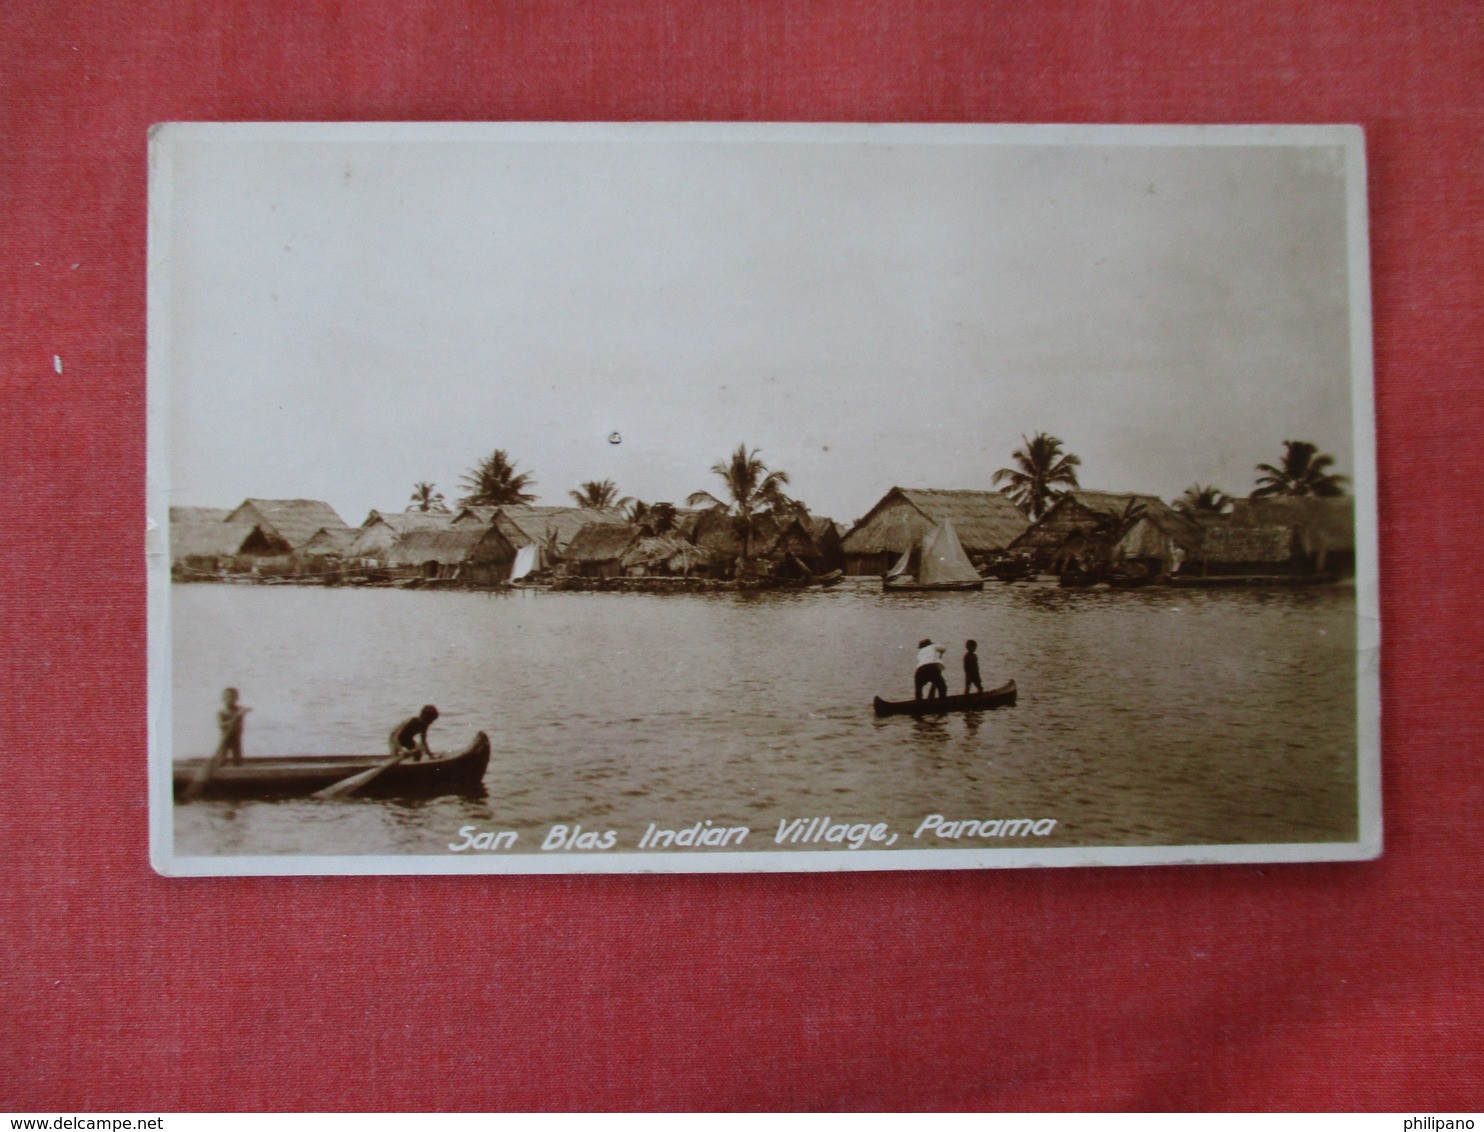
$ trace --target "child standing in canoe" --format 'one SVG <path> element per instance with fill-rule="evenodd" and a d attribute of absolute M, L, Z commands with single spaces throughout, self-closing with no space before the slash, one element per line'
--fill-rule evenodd
<path fill-rule="evenodd" d="M 218 720 L 221 733 L 220 749 L 227 762 L 234 764 L 243 763 L 242 742 L 245 715 L 252 709 L 239 704 L 239 691 L 233 687 L 227 687 L 222 694 L 223 707 L 218 714 Z"/>
<path fill-rule="evenodd" d="M 964 680 L 964 695 L 969 695 L 971 688 L 976 689 L 980 693 L 984 692 L 979 666 L 979 660 L 977 654 L 977 642 L 973 639 L 966 641 L 966 649 L 963 659 Z"/>

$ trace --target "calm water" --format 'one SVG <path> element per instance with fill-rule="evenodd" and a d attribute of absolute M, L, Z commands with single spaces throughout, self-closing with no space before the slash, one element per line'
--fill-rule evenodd
<path fill-rule="evenodd" d="M 1043 584 L 988 587 L 983 593 L 887 596 L 863 580 L 823 593 L 668 595 L 524 592 L 506 594 L 207 585 L 173 586 L 176 753 L 196 755 L 214 750 L 219 690 L 235 684 L 249 706 L 246 755 L 383 753 L 390 726 L 429 701 L 444 713 L 431 732 L 435 750 L 460 749 L 482 728 L 494 744 L 484 797 L 408 802 L 200 802 L 176 809 L 177 851 L 188 855 L 445 853 L 462 825 L 520 830 L 520 851 L 535 851 L 552 822 L 618 830 L 619 848 L 632 848 L 651 821 L 673 828 L 704 820 L 752 827 L 747 848 L 771 848 L 779 820 L 803 816 L 892 823 L 902 847 L 1180 844 L 1349 840 L 1356 836 L 1354 590 L 1068 592 Z M 930 720 L 872 717 L 871 697 L 909 698 L 916 642 L 925 635 L 948 645 L 950 691 L 960 692 L 962 641 L 977 638 L 986 687 L 1017 679 L 1018 707 Z M 910 836 L 927 813 L 957 818 L 1056 818 L 1052 837 L 938 843 Z"/>

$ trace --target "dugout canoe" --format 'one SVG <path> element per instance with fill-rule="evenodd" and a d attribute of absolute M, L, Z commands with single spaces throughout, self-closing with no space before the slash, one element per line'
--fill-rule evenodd
<path fill-rule="evenodd" d="M 887 701 L 878 696 L 874 700 L 874 709 L 876 716 L 907 714 L 918 716 L 970 711 L 981 711 L 1015 705 L 1017 698 L 1017 689 L 1014 679 L 1001 686 L 979 693 L 933 699 L 894 701 Z"/>
<path fill-rule="evenodd" d="M 199 796 L 221 798 L 268 798 L 305 797 L 388 760 L 385 752 L 373 755 L 344 755 L 246 759 L 239 765 L 227 764 L 217 767 Z M 464 752 L 416 762 L 406 760 L 388 768 L 356 793 L 359 797 L 427 797 L 478 792 L 490 759 L 490 742 L 482 730 Z M 173 768 L 174 793 L 178 799 L 206 760 L 200 758 L 176 759 Z"/>

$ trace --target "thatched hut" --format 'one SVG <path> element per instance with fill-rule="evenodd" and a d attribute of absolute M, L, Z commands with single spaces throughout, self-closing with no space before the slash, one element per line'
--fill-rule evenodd
<path fill-rule="evenodd" d="M 735 572 L 746 552 L 751 559 L 753 568 L 772 573 L 778 566 L 793 556 L 801 563 L 817 552 L 804 521 L 791 517 L 781 517 L 768 513 L 753 516 L 751 538 L 744 539 L 740 519 L 724 507 L 714 507 L 685 522 L 690 533 L 688 541 L 705 552 L 707 570 L 724 575 Z"/>
<path fill-rule="evenodd" d="M 287 555 L 290 549 L 282 539 L 265 534 L 258 524 L 242 521 L 228 521 L 217 519 L 203 522 L 173 521 L 170 526 L 170 549 L 172 570 L 177 577 L 184 578 L 224 574 L 242 569 L 256 558 Z"/>
<path fill-rule="evenodd" d="M 496 585 L 507 581 L 517 549 L 494 527 L 484 529 L 473 528 L 419 529 L 410 530 L 396 541 L 385 556 L 388 569 L 399 576 L 463 581 L 475 586 Z"/>
<path fill-rule="evenodd" d="M 776 576 L 793 577 L 808 577 L 816 573 L 812 563 L 818 560 L 819 553 L 807 523 L 798 517 L 773 521 L 773 534 L 765 540 L 757 556 L 767 563 L 767 570 Z"/>
<path fill-rule="evenodd" d="M 845 555 L 842 543 L 844 531 L 833 519 L 812 515 L 805 524 L 813 546 L 813 555 L 807 560 L 810 570 L 816 575 L 821 575 L 845 568 Z"/>
<path fill-rule="evenodd" d="M 264 499 L 247 499 L 229 515 L 226 522 L 250 522 L 261 527 L 265 535 L 282 540 L 292 549 L 298 549 L 323 529 L 347 528 L 346 524 L 329 504 L 320 501 L 303 499 L 276 500 Z"/>
<path fill-rule="evenodd" d="M 1299 569 L 1303 572 L 1353 575 L 1355 565 L 1354 499 L 1348 496 L 1340 497 L 1299 496 L 1236 500 L 1227 519 L 1232 528 L 1282 526 L 1292 530 Z"/>
<path fill-rule="evenodd" d="M 1140 564 L 1153 572 L 1168 572 L 1199 554 L 1204 534 L 1200 524 L 1176 511 L 1156 496 L 1136 493 L 1115 493 L 1080 489 L 1063 494 L 1041 518 L 1010 545 L 1012 551 L 1028 551 L 1039 566 L 1059 571 L 1074 565 L 1085 569 L 1115 563 Z"/>
<path fill-rule="evenodd" d="M 590 508 L 520 505 L 501 508 L 496 523 L 517 547 L 533 542 L 549 549 L 560 557 L 583 527 L 595 523 L 619 526 L 626 525 L 622 515 L 616 511 L 595 510 Z"/>
<path fill-rule="evenodd" d="M 497 527 L 516 549 L 532 545 L 538 548 L 537 570 L 549 569 L 563 559 L 567 547 L 581 529 L 590 523 L 625 525 L 624 517 L 617 511 L 586 508 L 520 504 L 495 507 L 479 506 L 466 506 L 459 511 L 451 524 L 454 529 Z"/>
<path fill-rule="evenodd" d="M 972 557 L 982 557 L 1005 549 L 1029 527 L 1028 521 L 1007 497 L 995 491 L 932 489 L 906 489 L 894 486 L 841 540 L 846 572 L 853 575 L 884 575 L 904 552 L 919 544 L 928 533 L 944 522 L 952 522 L 964 550 Z"/>
<path fill-rule="evenodd" d="M 719 562 L 716 553 L 675 535 L 643 537 L 632 545 L 622 558 L 623 571 L 630 576 L 689 576 L 709 574 Z"/>
<path fill-rule="evenodd" d="M 355 559 L 382 562 L 399 537 L 413 530 L 429 529 L 433 530 L 450 529 L 454 519 L 453 513 L 432 511 L 388 512 L 372 510 L 355 536 L 346 557 Z"/>
<path fill-rule="evenodd" d="M 642 537 L 638 528 L 628 525 L 617 525 L 603 522 L 585 524 L 566 547 L 563 557 L 568 573 L 586 577 L 607 578 L 623 574 L 623 558 Z"/>

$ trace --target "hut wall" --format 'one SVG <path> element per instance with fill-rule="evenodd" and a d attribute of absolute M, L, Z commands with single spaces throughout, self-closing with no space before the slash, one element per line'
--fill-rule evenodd
<path fill-rule="evenodd" d="M 1288 576 L 1304 572 L 1299 562 L 1294 560 L 1275 562 L 1264 560 L 1241 561 L 1237 560 L 1213 561 L 1203 560 L 1195 563 L 1186 562 L 1181 571 L 1182 576 L 1194 574 L 1200 576 Z"/>
<path fill-rule="evenodd" d="M 838 569 L 843 570 L 846 564 L 846 560 L 841 544 L 841 539 L 832 522 L 811 532 L 816 551 L 807 562 L 815 574 L 824 574 Z"/>
<path fill-rule="evenodd" d="M 844 553 L 845 573 L 849 575 L 868 576 L 884 576 L 901 554 L 888 552 L 868 553 L 853 553 Z"/>
<path fill-rule="evenodd" d="M 465 565 L 460 576 L 463 580 L 474 586 L 489 587 L 502 585 L 509 580 L 510 570 L 510 563 L 473 562 Z"/>
<path fill-rule="evenodd" d="M 256 556 L 243 556 L 238 559 L 239 566 L 246 564 L 248 572 L 256 576 L 269 577 L 290 577 L 299 572 L 299 562 L 295 555 Z"/>
<path fill-rule="evenodd" d="M 234 556 L 198 555 L 190 555 L 177 559 L 172 565 L 172 576 L 179 580 L 199 580 L 206 577 L 218 577 L 230 572 L 235 562 Z"/>
<path fill-rule="evenodd" d="M 1285 526 L 1244 526 L 1222 523 L 1209 525 L 1201 552 L 1189 558 L 1181 572 L 1189 574 L 1222 575 L 1287 575 L 1302 572 L 1304 564 L 1303 556 L 1296 551 L 1294 530 Z"/>

